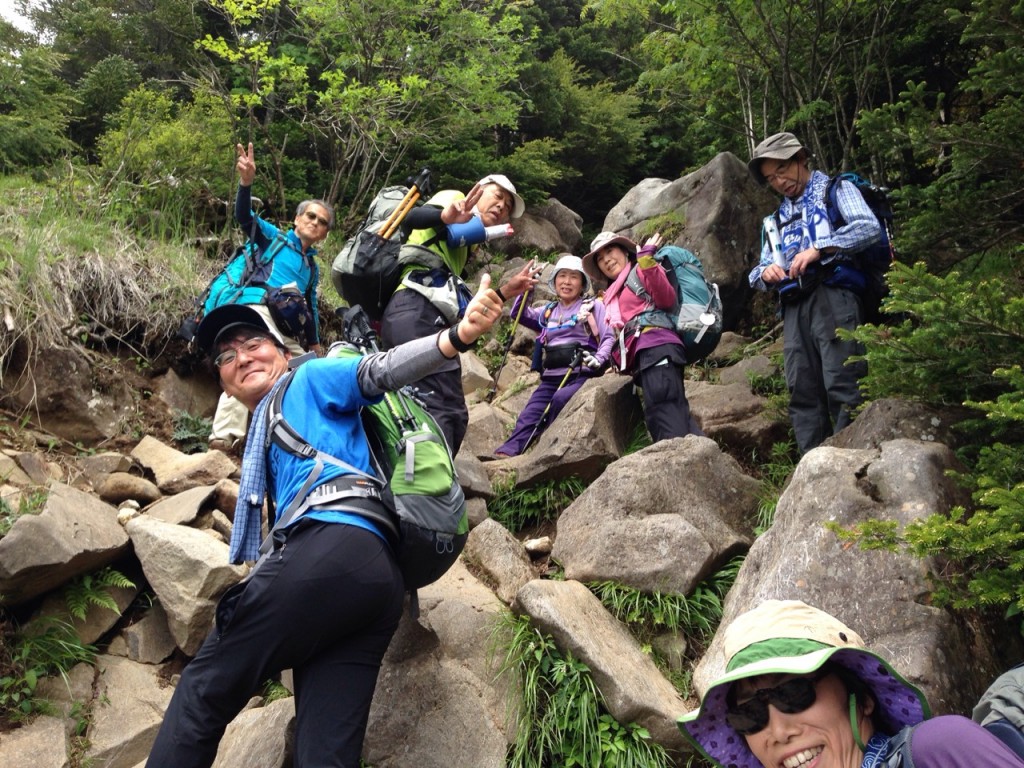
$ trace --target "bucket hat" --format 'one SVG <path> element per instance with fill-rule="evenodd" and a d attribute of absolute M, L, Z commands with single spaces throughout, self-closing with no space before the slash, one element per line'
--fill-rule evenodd
<path fill-rule="evenodd" d="M 559 272 L 563 270 L 570 270 L 578 272 L 582 275 L 583 279 L 582 295 L 592 292 L 592 282 L 589 275 L 584 270 L 581 258 L 571 254 L 565 253 L 561 253 L 548 281 L 548 286 L 553 293 L 556 292 L 555 287 L 555 281 Z"/>
<path fill-rule="evenodd" d="M 627 237 L 611 231 L 604 231 L 597 235 L 590 244 L 590 250 L 582 259 L 582 266 L 585 273 L 597 284 L 604 284 L 608 282 L 606 278 L 597 265 L 596 260 L 598 252 L 605 247 L 611 245 L 620 245 L 631 257 L 635 257 L 637 250 L 637 244 Z"/>
<path fill-rule="evenodd" d="M 275 343 L 282 347 L 283 343 L 278 335 L 269 325 L 260 313 L 248 305 L 234 304 L 227 304 L 216 308 L 207 314 L 200 323 L 196 332 L 196 344 L 203 353 L 208 355 L 212 353 L 220 336 L 239 327 L 248 327 L 269 332 Z"/>
<path fill-rule="evenodd" d="M 517 193 L 516 188 L 506 175 L 499 174 L 490 174 L 481 179 L 478 183 L 481 187 L 488 184 L 495 184 L 510 194 L 513 199 L 513 207 L 509 218 L 520 218 L 525 211 L 525 202 Z"/>
<path fill-rule="evenodd" d="M 719 766 L 734 768 L 762 768 L 742 737 L 726 722 L 727 694 L 737 680 L 766 674 L 811 674 L 828 662 L 845 667 L 864 683 L 876 701 L 876 711 L 888 733 L 895 733 L 905 726 L 916 724 L 930 716 L 930 710 L 922 692 L 897 673 L 887 661 L 865 647 L 861 637 L 830 614 L 799 601 L 769 600 L 735 619 L 725 630 L 723 642 L 728 670 L 708 688 L 698 709 L 679 717 L 678 725 L 683 734 L 694 743 L 702 754 Z"/>
<path fill-rule="evenodd" d="M 764 159 L 787 160 L 805 149 L 795 135 L 789 132 L 779 132 L 768 137 L 755 147 L 751 159 L 747 165 L 749 172 L 760 185 L 766 185 L 767 181 L 760 169 L 761 163 Z"/>

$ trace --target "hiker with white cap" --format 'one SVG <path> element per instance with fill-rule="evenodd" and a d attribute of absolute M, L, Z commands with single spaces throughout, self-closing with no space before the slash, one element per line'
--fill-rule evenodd
<path fill-rule="evenodd" d="M 604 303 L 591 296 L 591 281 L 583 270 L 581 258 L 564 252 L 556 262 L 548 286 L 558 299 L 538 308 L 531 307 L 532 291 L 518 297 L 510 308 L 510 314 L 526 327 L 539 332 L 537 341 L 541 358 L 535 368 L 541 372 L 540 383 L 519 415 L 511 436 L 494 452 L 497 457 L 509 457 L 521 454 L 550 424 L 589 377 L 600 375 L 609 359 L 615 336 L 606 321 Z"/>
<path fill-rule="evenodd" d="M 837 338 L 837 329 L 851 330 L 863 321 L 863 308 L 857 290 L 845 280 L 856 273 L 841 266 L 850 264 L 854 254 L 881 239 L 881 226 L 854 184 L 841 180 L 835 191 L 836 203 L 844 224 L 833 229 L 827 210 L 828 175 L 810 168 L 810 154 L 792 133 L 784 132 L 771 135 L 756 147 L 747 169 L 759 184 L 769 186 L 784 197 L 778 211 L 765 219 L 765 233 L 760 262 L 749 273 L 750 286 L 763 291 L 778 290 L 784 326 L 784 372 L 790 396 L 789 413 L 799 451 L 805 453 L 851 422 L 853 412 L 862 400 L 858 382 L 867 371 L 864 361 L 847 362 L 864 350 L 858 342 Z"/>
<path fill-rule="evenodd" d="M 525 210 L 525 203 L 510 180 L 502 174 L 490 174 L 479 180 L 466 195 L 456 190 L 444 190 L 434 195 L 423 205 L 412 209 L 403 220 L 402 228 L 410 232 L 400 249 L 399 262 L 402 266 L 402 282 L 388 302 L 381 323 L 381 340 L 389 347 L 436 333 L 440 329 L 450 327 L 459 320 L 472 293 L 464 283 L 466 267 L 476 245 L 491 239 L 512 234 L 510 220 L 521 217 Z M 458 452 L 468 425 L 468 414 L 462 389 L 460 361 L 457 357 L 426 378 L 415 383 L 418 395 L 443 431 L 453 454 Z M 497 290 L 503 299 L 511 299 L 536 284 L 536 269 L 532 262 Z M 464 352 L 472 348 L 468 346 L 458 351 Z"/>
<path fill-rule="evenodd" d="M 925 696 L 897 672 L 884 658 L 870 650 L 856 633 L 830 614 L 799 601 L 769 600 L 736 618 L 725 630 L 723 641 L 728 671 L 707 688 L 699 709 L 679 718 L 680 729 L 717 768 L 1020 768 L 1024 763 L 996 737 L 966 717 L 950 715 L 932 718 Z"/>
<path fill-rule="evenodd" d="M 619 371 L 631 375 L 643 392 L 642 402 L 646 426 L 653 442 L 671 438 L 704 434 L 691 412 L 685 392 L 683 369 L 687 361 L 684 346 L 678 334 L 670 328 L 644 324 L 641 318 L 649 317 L 651 310 L 670 311 L 677 303 L 677 292 L 664 269 L 653 257 L 662 243 L 660 233 L 650 236 L 640 249 L 631 238 L 611 232 L 602 232 L 591 243 L 591 251 L 582 258 L 584 270 L 598 288 L 604 288 L 603 298 L 609 323 L 618 338 L 611 355 Z M 643 297 L 630 286 L 630 276 L 635 276 Z"/>

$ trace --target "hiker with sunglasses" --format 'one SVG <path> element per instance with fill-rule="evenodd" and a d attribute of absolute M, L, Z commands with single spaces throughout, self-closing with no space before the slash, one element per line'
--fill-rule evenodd
<path fill-rule="evenodd" d="M 239 287 L 225 271 L 211 285 L 203 314 L 225 304 L 243 304 L 251 306 L 262 316 L 273 334 L 296 356 L 307 350 L 321 352 L 317 301 L 319 274 L 315 246 L 326 238 L 335 223 L 333 208 L 323 200 L 303 200 L 297 207 L 293 229 L 287 233 L 253 213 L 251 191 L 256 172 L 253 143 L 236 145 L 239 182 L 235 203 L 235 219 L 247 236 L 255 241 L 260 258 L 266 262 L 247 287 Z M 223 392 L 214 417 L 210 439 L 211 447 L 230 449 L 246 435 L 248 413 L 244 406 Z M 295 294 L 293 301 L 304 301 L 307 313 L 301 337 L 290 334 L 280 327 L 267 303 L 268 290 L 286 288 Z"/>
<path fill-rule="evenodd" d="M 359 357 L 319 358 L 303 363 L 287 378 L 291 354 L 252 306 L 226 305 L 211 312 L 200 324 L 196 339 L 215 367 L 222 387 L 253 412 L 253 428 L 245 450 L 228 557 L 235 564 L 259 558 L 264 497 L 281 513 L 319 489 L 319 500 L 270 535 L 267 553 L 243 581 L 229 588 L 218 602 L 210 634 L 180 676 L 149 757 L 147 768 L 206 768 L 213 764 L 226 727 L 269 679 L 290 668 L 294 675 L 295 723 L 290 766 L 358 768 L 371 703 L 382 658 L 399 623 L 405 591 L 402 573 L 379 519 L 387 514 L 380 492 L 353 472 L 375 474 L 360 410 L 457 357 L 459 347 L 476 341 L 501 315 L 502 302 L 485 276 L 458 324 L 385 352 Z M 270 438 L 272 404 L 285 380 L 288 384 L 280 400 L 280 415 L 314 448 L 313 455 L 295 455 Z M 324 453 L 340 463 L 322 460 Z"/>
<path fill-rule="evenodd" d="M 972 720 L 954 714 L 931 718 L 925 695 L 905 679 L 882 657 L 865 647 L 863 639 L 833 616 L 799 601 L 770 600 L 736 618 L 725 630 L 723 639 L 728 671 L 709 686 L 698 709 L 679 718 L 679 729 L 717 768 L 1021 768 L 1024 764 L 1005 744 Z"/>

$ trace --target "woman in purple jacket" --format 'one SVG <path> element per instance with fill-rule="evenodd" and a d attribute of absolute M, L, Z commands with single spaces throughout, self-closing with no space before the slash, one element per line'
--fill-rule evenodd
<path fill-rule="evenodd" d="M 519 316 L 521 325 L 540 332 L 538 338 L 543 352 L 540 383 L 519 416 L 512 434 L 494 453 L 499 457 L 511 457 L 523 453 L 529 445 L 557 416 L 572 396 L 588 378 L 600 374 L 608 361 L 615 337 L 605 320 L 604 304 L 590 296 L 592 282 L 583 270 L 581 258 L 570 254 L 561 254 L 548 285 L 558 299 L 541 308 L 529 307 L 533 292 L 518 297 L 511 307 L 512 317 Z M 527 304 L 520 313 L 520 306 L 524 300 Z"/>

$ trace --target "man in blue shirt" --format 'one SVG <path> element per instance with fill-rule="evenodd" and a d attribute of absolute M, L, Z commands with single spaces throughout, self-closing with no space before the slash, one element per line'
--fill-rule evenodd
<path fill-rule="evenodd" d="M 272 549 L 244 581 L 227 590 L 217 607 L 214 629 L 182 674 L 147 762 L 148 768 L 204 768 L 213 764 L 223 731 L 264 683 L 285 669 L 293 669 L 295 686 L 294 765 L 358 768 L 369 710 L 381 661 L 400 619 L 404 590 L 401 572 L 383 531 L 359 511 L 364 503 L 381 505 L 378 496 L 338 499 L 310 509 L 272 535 Z M 295 369 L 281 403 L 282 416 L 316 448 L 372 475 L 373 471 L 359 410 L 391 391 L 422 378 L 470 347 L 500 316 L 502 302 L 486 275 L 457 325 L 380 353 L 358 358 L 318 358 Z M 283 511 L 305 488 L 314 459 L 293 456 L 275 444 L 266 449 L 266 409 L 289 367 L 290 353 L 252 306 L 229 305 L 213 310 L 200 325 L 196 339 L 216 367 L 223 389 L 253 412 L 253 426 L 246 449 L 229 556 L 233 563 L 256 558 L 260 535 L 260 510 L 264 493 Z M 346 469 L 329 463 L 313 485 L 345 483 Z"/>
<path fill-rule="evenodd" d="M 852 412 L 862 401 L 858 383 L 866 370 L 864 362 L 848 363 L 850 357 L 863 351 L 858 343 L 837 339 L 837 328 L 852 330 L 863 321 L 862 306 L 857 290 L 859 275 L 851 256 L 881 239 L 881 226 L 854 184 L 840 180 L 835 199 L 844 224 L 833 228 L 825 206 L 829 176 L 810 169 L 810 154 L 792 133 L 782 132 L 768 137 L 756 147 L 747 168 L 758 183 L 770 186 L 784 198 L 777 212 L 765 220 L 765 236 L 760 262 L 748 275 L 751 286 L 763 291 L 779 290 L 784 324 L 784 370 L 790 397 L 789 412 L 798 448 L 802 455 L 851 422 Z"/>
<path fill-rule="evenodd" d="M 294 354 L 300 354 L 305 350 L 320 351 L 319 322 L 317 299 L 319 276 L 316 245 L 325 239 L 334 225 L 333 208 L 323 200 L 306 200 L 298 204 L 293 229 L 285 233 L 252 212 L 251 188 L 256 174 L 253 143 L 246 146 L 236 145 L 239 183 L 235 204 L 235 219 L 248 237 L 253 238 L 262 262 L 266 262 L 251 279 L 251 284 L 241 286 L 245 261 L 237 258 L 212 282 L 204 308 L 204 314 L 227 304 L 249 304 L 261 315 L 273 334 Z M 268 289 L 294 286 L 294 291 L 305 299 L 311 318 L 301 339 L 279 327 L 266 304 Z M 248 414 L 245 408 L 225 393 L 221 396 L 213 421 L 210 439 L 211 447 L 229 449 L 245 435 Z"/>

